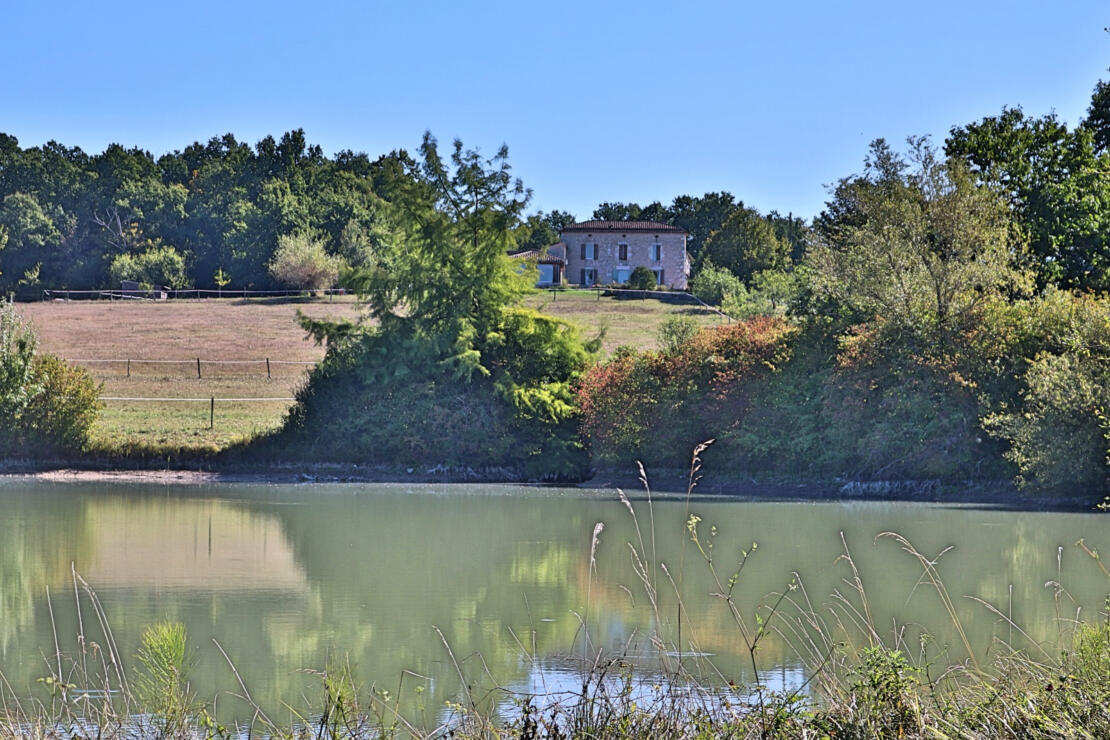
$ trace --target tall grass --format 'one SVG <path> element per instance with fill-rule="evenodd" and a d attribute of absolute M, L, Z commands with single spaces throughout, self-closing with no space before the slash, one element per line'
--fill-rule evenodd
<path fill-rule="evenodd" d="M 915 587 L 932 591 L 949 623 L 931 627 L 952 633 L 963 658 L 955 659 L 926 632 L 876 623 L 873 594 L 844 537 L 837 565 L 845 571 L 842 587 L 815 599 L 799 573 L 789 573 L 781 590 L 753 604 L 740 602 L 736 590 L 761 555 L 757 542 L 729 560 L 715 550 L 716 529 L 690 511 L 689 500 L 700 477 L 702 445 L 696 449 L 689 470 L 686 510 L 682 522 L 658 521 L 647 476 L 641 474 L 646 498 L 637 506 L 622 490 L 617 496 L 632 524 L 633 537 L 624 544 L 636 579 L 628 592 L 650 614 L 648 633 L 633 636 L 619 649 L 603 648 L 593 601 L 597 549 L 606 532 L 599 522 L 591 531 L 585 600 L 577 633 L 564 658 L 578 667 L 574 687 L 547 686 L 534 635 L 511 633 L 522 657 L 542 679 L 540 691 L 523 691 L 500 684 L 480 656 L 459 657 L 442 631 L 435 630 L 460 689 L 445 707 L 426 707 L 420 700 L 429 677 L 403 672 L 394 686 L 360 685 L 347 661 L 335 655 L 317 676 L 319 692 L 278 723 L 255 701 L 224 648 L 217 643 L 240 687 L 234 695 L 249 709 L 239 724 L 227 727 L 214 720 L 211 706 L 197 700 L 189 681 L 191 646 L 182 625 L 154 624 L 143 633 L 137 656 L 121 656 L 98 596 L 76 572 L 71 573 L 78 628 L 75 651 L 66 654 L 56 633 L 48 660 L 49 671 L 34 697 L 21 696 L 0 674 L 0 735 L 41 738 L 204 737 L 349 738 L 446 737 L 471 739 L 668 738 L 1110 738 L 1110 622 L 1104 612 L 1093 622 L 1069 612 L 1070 596 L 1061 582 L 1049 582 L 1059 618 L 1055 645 L 1037 642 L 1006 609 L 974 596 L 967 597 L 999 619 L 1005 636 L 984 651 L 974 651 L 950 593 L 937 567 L 942 554 L 928 558 L 903 536 L 885 531 L 876 538 L 895 542 L 921 570 Z M 744 648 L 752 681 L 739 686 L 714 664 L 697 640 L 697 616 L 682 597 L 690 568 L 707 569 L 715 596 Z M 769 687 L 760 653 L 772 635 L 789 644 L 805 667 L 804 679 L 792 686 Z M 678 564 L 659 560 L 659 538 L 683 537 Z M 1089 545 L 1076 543 L 1106 575 L 1110 589 L 1110 574 Z M 636 643 L 650 646 L 650 671 Z M 401 696 L 418 696 L 402 709 Z"/>

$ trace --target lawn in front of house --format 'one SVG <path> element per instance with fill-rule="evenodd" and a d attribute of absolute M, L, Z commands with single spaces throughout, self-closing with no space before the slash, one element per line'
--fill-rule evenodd
<path fill-rule="evenodd" d="M 602 344 L 602 354 L 609 357 L 619 346 L 626 345 L 639 349 L 657 349 L 660 327 L 669 316 L 691 316 L 702 326 L 717 326 L 727 322 L 727 318 L 704 306 L 671 303 L 653 298 L 631 299 L 619 299 L 611 296 L 599 295 L 597 291 L 568 290 L 564 291 L 538 291 L 525 299 L 525 305 L 545 313 L 576 324 L 581 327 L 585 336 L 594 337 L 604 326 L 605 334 Z"/>

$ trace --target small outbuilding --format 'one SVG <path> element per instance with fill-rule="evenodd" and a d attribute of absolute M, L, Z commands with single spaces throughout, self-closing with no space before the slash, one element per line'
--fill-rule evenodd
<path fill-rule="evenodd" d="M 511 258 L 523 261 L 534 261 L 539 272 L 537 287 L 546 287 L 562 285 L 566 271 L 566 244 L 560 242 L 540 250 L 526 250 L 509 254 Z"/>

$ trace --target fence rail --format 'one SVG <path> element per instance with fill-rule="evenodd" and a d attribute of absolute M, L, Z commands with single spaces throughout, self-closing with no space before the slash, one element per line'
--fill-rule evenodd
<path fill-rule="evenodd" d="M 197 379 L 202 379 L 202 365 L 265 365 L 267 379 L 272 377 L 272 366 L 278 365 L 312 367 L 316 365 L 316 361 L 273 360 L 269 358 L 265 358 L 254 360 L 214 360 L 197 358 L 175 360 L 161 359 L 111 358 L 100 359 L 92 358 L 64 358 L 65 362 L 75 364 L 116 364 L 125 365 L 127 378 L 131 376 L 131 364 L 184 365 L 195 366 Z"/>
<path fill-rule="evenodd" d="M 230 402 L 288 402 L 297 400 L 292 397 L 241 397 L 237 398 L 231 397 L 224 398 L 218 397 L 164 397 L 160 398 L 150 397 L 127 397 L 101 396 L 100 400 L 105 401 L 128 402 L 207 402 L 211 401 Z"/>
<path fill-rule="evenodd" d="M 316 295 L 335 296 L 349 295 L 344 288 L 331 288 L 316 291 L 291 289 L 281 290 L 215 289 L 172 289 L 163 291 L 145 290 L 120 290 L 116 289 L 98 290 L 75 290 L 43 289 L 42 300 L 53 300 L 57 299 L 72 300 L 93 299 L 159 301 L 158 295 L 164 293 L 167 299 L 210 298 L 291 297 L 311 297 Z"/>

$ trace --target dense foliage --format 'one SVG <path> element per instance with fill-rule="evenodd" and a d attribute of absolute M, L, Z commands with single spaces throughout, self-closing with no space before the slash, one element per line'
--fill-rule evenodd
<path fill-rule="evenodd" d="M 298 397 L 285 435 L 295 449 L 319 457 L 390 463 L 509 468 L 529 477 L 580 476 L 587 461 L 576 431 L 573 385 L 597 346 L 585 343 L 571 325 L 513 305 L 535 279 L 506 257 L 529 194 L 511 175 L 504 148 L 489 160 L 455 142 L 449 162 L 444 162 L 433 137 L 425 136 L 419 164 L 410 160 L 383 182 L 383 219 L 391 236 L 378 247 L 373 263 L 355 271 L 348 280 L 365 300 L 373 323 L 354 329 L 307 323 L 309 329 L 330 342 L 328 355 Z"/>
<path fill-rule="evenodd" d="M 301 129 L 276 139 L 268 136 L 252 147 L 228 134 L 157 158 L 145 151 L 114 144 L 95 156 L 53 141 L 39 147 L 22 148 L 14 137 L 0 134 L 0 233 L 0 287 L 1 291 L 62 287 L 77 289 L 110 287 L 125 274 L 145 282 L 215 288 L 213 276 L 219 269 L 231 277 L 232 287 L 270 288 L 279 285 L 266 269 L 282 235 L 317 233 L 327 252 L 359 266 L 376 243 L 380 201 L 373 184 L 394 162 L 345 151 L 327 159 L 319 147 L 308 144 Z M 153 263 L 174 263 L 170 272 L 151 273 Z"/>
<path fill-rule="evenodd" d="M 750 394 L 758 376 L 774 370 L 788 358 L 788 338 L 794 330 L 781 320 L 763 318 L 714 329 L 707 329 L 679 341 L 671 340 L 666 352 L 619 351 L 611 361 L 588 370 L 578 387 L 583 431 L 597 460 L 627 463 L 637 459 L 659 464 L 682 463 L 696 444 L 728 431 L 743 421 L 750 402 Z"/>
<path fill-rule="evenodd" d="M 691 287 L 702 299 L 719 305 L 740 324 L 679 339 L 676 326 L 666 328 L 661 353 L 626 350 L 586 375 L 580 387 L 583 432 L 598 462 L 623 463 L 635 458 L 654 463 L 682 463 L 681 452 L 702 439 L 718 439 L 705 458 L 725 473 L 789 478 L 872 480 L 1012 480 L 1029 490 L 1081 493 L 1096 499 L 1110 490 L 1110 300 L 1048 286 L 1037 293 L 1023 230 L 1004 195 L 979 180 L 961 157 L 942 158 L 923 139 L 911 139 L 908 155 L 898 154 L 881 140 L 873 144 L 862 173 L 836 183 L 802 264 L 742 275 L 717 263 L 709 253 Z M 734 332 L 753 333 L 768 343 L 738 347 L 723 340 Z M 731 385 L 723 392 L 713 371 L 728 366 Z"/>

